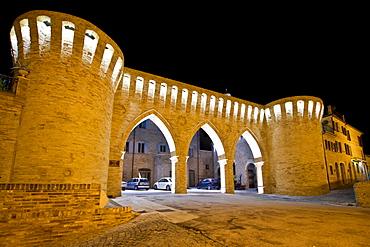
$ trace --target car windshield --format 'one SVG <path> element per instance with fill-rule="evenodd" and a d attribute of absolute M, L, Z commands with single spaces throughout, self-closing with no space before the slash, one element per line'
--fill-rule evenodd
<path fill-rule="evenodd" d="M 212 179 L 213 184 L 214 183 L 218 183 L 218 180 L 216 179 Z"/>
<path fill-rule="evenodd" d="M 167 179 L 171 182 L 172 182 L 172 178 Z"/>

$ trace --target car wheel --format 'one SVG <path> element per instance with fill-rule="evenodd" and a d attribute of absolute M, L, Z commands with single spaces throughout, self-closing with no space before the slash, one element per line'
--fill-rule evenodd
<path fill-rule="evenodd" d="M 200 189 L 200 186 L 198 184 L 197 189 Z"/>
<path fill-rule="evenodd" d="M 211 190 L 212 189 L 210 185 L 208 185 L 207 188 L 209 190 Z"/>
<path fill-rule="evenodd" d="M 167 185 L 166 188 L 167 191 L 170 191 L 171 189 L 169 185 Z"/>
<path fill-rule="evenodd" d="M 153 189 L 156 190 L 158 189 L 156 184 L 155 186 L 154 184 Z"/>
<path fill-rule="evenodd" d="M 134 190 L 138 190 L 138 186 L 134 186 Z"/>
<path fill-rule="evenodd" d="M 122 188 L 122 191 L 125 191 L 126 188 Z"/>

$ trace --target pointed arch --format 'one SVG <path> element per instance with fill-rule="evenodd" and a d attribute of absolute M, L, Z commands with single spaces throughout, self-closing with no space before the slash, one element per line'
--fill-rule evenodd
<path fill-rule="evenodd" d="M 215 126 L 211 123 L 208 121 L 204 121 L 196 126 L 194 130 L 188 139 L 188 145 L 186 146 L 189 146 L 192 139 L 195 134 L 199 129 L 203 129 L 211 139 L 214 145 L 215 150 L 216 150 L 219 157 L 223 157 L 224 160 L 225 154 L 225 149 L 223 144 L 219 136 L 219 132 Z"/>
<path fill-rule="evenodd" d="M 244 139 L 245 139 L 249 146 L 252 152 L 254 160 L 255 159 L 262 159 L 263 153 L 260 145 L 257 138 L 256 137 L 250 129 L 246 128 L 244 129 L 243 129 L 235 139 L 234 146 L 235 147 L 241 135 Z"/>
<path fill-rule="evenodd" d="M 176 154 L 176 147 L 172 132 L 172 127 L 171 129 L 170 125 L 166 119 L 156 111 L 155 110 L 151 110 L 149 111 L 144 113 L 134 119 L 131 123 L 126 129 L 122 136 L 121 144 L 120 145 L 122 151 L 124 146 L 132 130 L 136 127 L 142 122 L 149 119 L 150 120 L 155 123 L 158 128 L 160 129 L 166 140 L 169 147 L 169 150 L 172 156 Z"/>

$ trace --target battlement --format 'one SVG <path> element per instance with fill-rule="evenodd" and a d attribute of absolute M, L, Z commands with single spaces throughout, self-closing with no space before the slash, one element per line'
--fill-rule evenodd
<path fill-rule="evenodd" d="M 264 121 L 264 106 L 259 104 L 240 99 L 227 95 L 177 81 L 150 74 L 129 68 L 125 68 L 124 78 L 120 87 L 122 97 L 128 99 L 136 98 L 142 103 L 152 104 L 162 108 L 172 108 L 187 113 L 205 115 L 211 117 L 225 118 L 227 120 L 260 124 Z"/>
<path fill-rule="evenodd" d="M 322 100 L 316 97 L 310 96 L 295 96 L 281 99 L 274 101 L 266 105 L 265 114 L 267 123 L 279 122 L 280 121 L 296 119 L 313 120 L 321 121 L 323 115 L 324 107 Z"/>
<path fill-rule="evenodd" d="M 35 57 L 43 57 L 54 56 L 62 62 L 75 62 L 80 66 L 87 68 L 91 68 L 92 71 L 97 71 L 101 78 L 109 80 L 115 90 L 123 74 L 123 56 L 122 52 L 116 43 L 101 30 L 89 22 L 80 18 L 70 15 L 57 12 L 36 10 L 38 11 L 31 11 L 20 16 L 15 20 L 10 32 L 11 45 L 13 60 L 15 64 L 20 64 L 27 67 L 28 64 L 34 62 Z"/>

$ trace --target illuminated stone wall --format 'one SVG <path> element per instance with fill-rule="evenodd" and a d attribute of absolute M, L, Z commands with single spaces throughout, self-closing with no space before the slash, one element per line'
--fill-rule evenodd
<path fill-rule="evenodd" d="M 117 45 L 103 32 L 87 21 L 65 14 L 47 11 L 32 11 L 17 18 L 10 33 L 13 58 L 17 64 L 26 66 L 30 71 L 26 78 L 21 79 L 15 96 L 0 94 L 0 100 L 5 101 L 1 113 L 8 121 L 3 123 L 8 133 L 0 135 L 1 140 L 9 139 L 4 151 L 0 152 L 0 158 L 4 161 L 1 182 L 33 183 L 96 183 L 111 196 L 120 196 L 124 160 L 130 156 L 124 153 L 126 142 L 135 126 L 147 119 L 151 120 L 161 131 L 168 145 L 171 169 L 175 182 L 174 193 L 186 193 L 188 151 L 195 133 L 202 128 L 211 139 L 217 152 L 215 170 L 220 169 L 222 186 L 221 192 L 234 193 L 233 165 L 238 141 L 242 135 L 250 148 L 247 157 L 255 163 L 259 193 L 277 193 L 295 195 L 316 195 L 328 192 L 321 129 L 320 125 L 323 111 L 323 102 L 316 97 L 300 96 L 278 100 L 266 105 L 262 105 L 173 80 L 128 68 L 123 68 L 123 55 Z M 20 100 L 13 103 L 13 97 Z"/>
<path fill-rule="evenodd" d="M 274 167 L 272 170 L 274 181 L 275 193 L 295 195 L 319 195 L 329 192 L 322 144 L 321 122 L 321 118 L 323 111 L 323 104 L 321 100 L 315 97 L 303 96 L 299 96 L 282 99 L 268 104 L 266 110 L 269 156 L 269 160 Z"/>
<path fill-rule="evenodd" d="M 11 31 L 11 35 L 13 58 L 17 66 L 22 65 L 26 66 L 31 72 L 27 77 L 27 89 L 18 135 L 15 158 L 13 166 L 13 172 L 10 178 L 10 182 L 67 183 L 98 183 L 102 185 L 102 189 L 106 189 L 107 184 L 109 153 L 109 138 L 110 134 L 114 92 L 122 72 L 123 64 L 123 56 L 117 45 L 105 34 L 91 23 L 76 17 L 60 13 L 45 11 L 31 11 L 17 18 Z"/>

